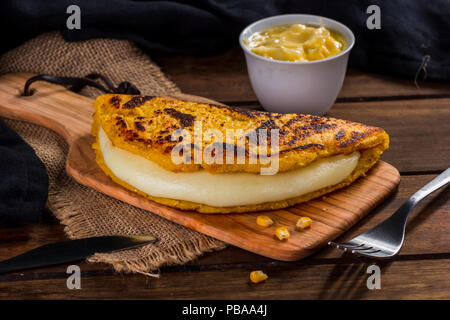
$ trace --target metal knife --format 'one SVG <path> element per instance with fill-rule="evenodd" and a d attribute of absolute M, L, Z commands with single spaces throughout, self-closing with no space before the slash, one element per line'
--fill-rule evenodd
<path fill-rule="evenodd" d="M 0 261 L 0 273 L 4 273 L 14 271 L 38 267 L 54 265 L 83 259 L 97 253 L 107 253 L 132 248 L 155 242 L 159 239 L 152 236 L 102 236 L 100 237 L 95 237 L 72 240 L 44 245 L 7 260 Z"/>

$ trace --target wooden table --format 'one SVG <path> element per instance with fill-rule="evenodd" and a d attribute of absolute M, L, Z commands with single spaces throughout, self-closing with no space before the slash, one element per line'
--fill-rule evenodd
<path fill-rule="evenodd" d="M 57 266 L 0 275 L 0 298 L 139 298 L 162 299 L 407 299 L 450 299 L 450 212 L 449 189 L 435 193 L 414 212 L 408 223 L 406 241 L 400 255 L 388 262 L 376 262 L 381 270 L 381 290 L 369 290 L 366 285 L 367 267 L 375 262 L 342 254 L 339 250 L 327 248 L 304 260 L 289 263 L 271 260 L 231 246 L 222 251 L 209 254 L 187 265 L 162 269 L 160 279 L 147 279 L 142 275 L 118 275 L 107 265 L 79 263 L 82 271 L 81 290 L 68 290 L 66 286 L 66 265 Z M 382 127 L 391 135 L 391 146 L 382 158 L 399 169 L 402 175 L 400 186 L 392 197 L 343 236 L 341 240 L 348 239 L 372 227 L 389 216 L 415 191 L 450 165 L 450 84 L 421 82 L 416 86 L 413 81 L 349 70 L 342 92 L 328 115 Z M 208 57 L 155 57 L 156 61 L 167 75 L 186 93 L 208 97 L 234 106 L 260 108 L 248 80 L 243 54 L 236 48 L 220 55 Z M 0 222 L 0 259 L 5 259 L 42 244 L 66 239 L 61 225 L 49 214 L 41 224 Z M 254 285 L 248 282 L 249 271 L 263 269 L 271 277 L 264 283 Z"/>

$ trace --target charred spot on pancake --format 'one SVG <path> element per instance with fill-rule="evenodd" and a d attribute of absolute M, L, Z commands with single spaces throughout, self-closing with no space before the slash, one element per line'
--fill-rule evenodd
<path fill-rule="evenodd" d="M 335 135 L 335 139 L 338 140 L 342 139 L 345 135 L 345 130 L 341 130 Z"/>
<path fill-rule="evenodd" d="M 338 125 L 334 123 L 329 124 L 324 122 L 320 122 L 320 123 L 313 122 L 311 125 L 312 129 L 317 133 L 319 133 L 325 130 L 331 129 L 336 127 Z"/>
<path fill-rule="evenodd" d="M 256 132 L 258 132 L 263 129 L 269 130 L 274 129 L 279 129 L 279 127 L 278 127 L 273 119 L 269 119 L 263 123 L 258 127 L 256 128 Z"/>
<path fill-rule="evenodd" d="M 170 135 L 168 135 L 163 138 L 166 142 L 176 141 L 179 142 L 183 141 L 183 136 L 179 136 L 177 139 L 173 140 L 172 141 L 172 136 Z"/>
<path fill-rule="evenodd" d="M 322 120 L 323 117 L 315 115 L 310 115 L 309 118 L 314 121 L 318 121 Z"/>
<path fill-rule="evenodd" d="M 323 150 L 325 149 L 325 146 L 321 144 L 311 143 L 309 144 L 303 145 L 294 147 L 292 148 L 281 150 L 279 153 L 281 154 L 286 152 L 299 150 L 303 150 L 311 148 L 317 148 Z"/>
<path fill-rule="evenodd" d="M 269 114 L 268 112 L 250 109 L 246 109 L 237 107 L 228 107 L 230 110 L 235 112 L 246 116 L 250 118 L 256 118 L 260 116 L 270 115 Z"/>
<path fill-rule="evenodd" d="M 346 147 L 357 143 L 358 142 L 368 134 L 367 132 L 362 133 L 357 131 L 352 131 L 351 136 L 350 138 L 340 143 L 337 147 Z"/>
<path fill-rule="evenodd" d="M 270 114 L 269 112 L 251 109 L 248 109 L 230 106 L 225 105 L 209 104 L 209 106 L 220 109 L 224 109 L 229 111 L 232 113 L 237 113 L 241 115 L 243 115 L 250 118 L 256 118 L 260 116 L 266 115 L 266 116 Z"/>
<path fill-rule="evenodd" d="M 296 144 L 298 140 L 299 139 L 295 136 L 293 136 L 292 139 L 287 142 L 287 145 L 291 147 L 292 146 Z"/>
<path fill-rule="evenodd" d="M 328 118 L 326 123 L 322 117 L 304 115 L 296 115 L 281 124 L 280 137 L 283 143 L 286 143 L 290 146 L 294 145 L 296 141 L 303 140 L 312 135 L 322 133 L 327 130 L 335 129 L 338 125 L 336 123 L 330 122 Z"/>
<path fill-rule="evenodd" d="M 154 98 L 154 96 L 136 96 L 134 97 L 124 104 L 123 105 L 124 108 L 131 109 L 136 108 L 142 105 L 146 102 Z"/>
<path fill-rule="evenodd" d="M 352 139 L 348 139 L 344 141 L 337 145 L 337 147 L 342 148 L 346 147 L 354 143 L 354 140 Z"/>
<path fill-rule="evenodd" d="M 357 131 L 352 131 L 352 133 L 351 137 L 356 140 L 360 140 L 364 134 L 365 133 L 361 133 Z"/>
<path fill-rule="evenodd" d="M 141 131 L 145 131 L 145 126 L 141 123 L 143 122 L 135 121 L 135 125 L 137 130 Z"/>
<path fill-rule="evenodd" d="M 208 106 L 219 109 L 226 109 L 230 110 L 232 107 L 226 105 L 222 105 L 214 104 L 209 103 Z"/>
<path fill-rule="evenodd" d="M 290 119 L 285 123 L 284 122 L 283 127 L 285 127 L 289 129 L 291 129 L 295 123 L 300 122 L 298 121 L 303 121 L 302 116 L 300 115 L 295 117 L 294 117 Z"/>
<path fill-rule="evenodd" d="M 133 142 L 134 140 L 138 140 L 139 136 L 140 135 L 136 132 L 132 130 L 126 130 L 124 131 L 123 132 L 123 136 L 125 140 Z"/>
<path fill-rule="evenodd" d="M 116 116 L 116 125 L 117 125 L 123 129 L 126 129 L 127 128 L 127 124 L 123 118 L 119 116 Z"/>
<path fill-rule="evenodd" d="M 121 101 L 120 96 L 116 95 L 114 96 L 112 96 L 109 101 L 112 106 L 117 109 L 121 108 L 120 107 L 120 103 Z"/>
<path fill-rule="evenodd" d="M 191 115 L 192 114 L 183 113 L 173 108 L 166 108 L 163 110 L 174 118 L 178 119 L 183 127 L 185 127 L 192 126 L 195 120 L 195 116 Z"/>

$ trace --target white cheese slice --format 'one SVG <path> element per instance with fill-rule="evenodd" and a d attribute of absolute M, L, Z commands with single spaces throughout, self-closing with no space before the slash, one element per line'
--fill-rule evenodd
<path fill-rule="evenodd" d="M 143 157 L 114 146 L 101 127 L 99 133 L 99 144 L 105 163 L 116 177 L 148 195 L 173 199 L 190 201 L 217 207 L 222 207 L 257 204 L 283 200 L 296 197 L 330 186 L 337 184 L 349 176 L 357 165 L 360 155 L 357 151 L 348 155 L 341 155 L 319 160 L 305 167 L 272 175 L 264 175 L 248 173 L 221 173 L 215 174 L 202 170 L 194 172 L 181 172 L 177 173 L 164 169 L 157 164 Z"/>

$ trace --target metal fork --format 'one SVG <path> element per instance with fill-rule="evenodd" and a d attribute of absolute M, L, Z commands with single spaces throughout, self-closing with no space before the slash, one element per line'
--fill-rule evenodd
<path fill-rule="evenodd" d="M 328 245 L 340 249 L 344 251 L 363 256 L 375 258 L 389 258 L 395 256 L 400 250 L 404 241 L 406 222 L 409 215 L 416 205 L 427 196 L 438 189 L 446 185 L 450 182 L 450 167 L 415 193 L 389 218 L 370 230 L 346 242 L 340 243 L 332 242 L 328 242 Z"/>

